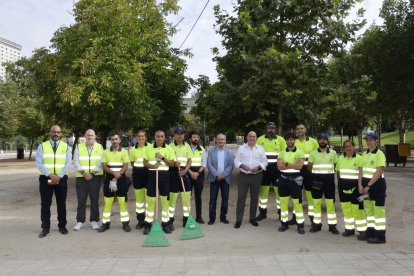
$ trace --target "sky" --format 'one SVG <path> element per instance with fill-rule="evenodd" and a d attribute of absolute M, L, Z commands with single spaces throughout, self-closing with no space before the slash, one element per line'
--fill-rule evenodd
<path fill-rule="evenodd" d="M 57 29 L 63 26 L 68 26 L 75 22 L 71 13 L 73 8 L 74 0 L 1 0 L 0 5 L 0 36 L 22 45 L 22 55 L 29 57 L 32 55 L 32 51 L 37 48 L 50 46 L 50 40 Z M 177 15 L 168 17 L 170 21 L 174 24 L 178 23 L 182 17 L 184 19 L 177 25 L 178 33 L 172 37 L 172 47 L 179 47 L 188 33 L 207 2 L 209 2 L 204 12 L 183 47 L 191 49 L 193 57 L 187 60 L 188 69 L 186 75 L 190 77 L 196 78 L 200 75 L 207 75 L 212 82 L 216 82 L 217 76 L 211 48 L 220 46 L 221 37 L 215 33 L 214 27 L 215 21 L 213 11 L 213 7 L 218 4 L 224 9 L 230 12 L 232 9 L 232 0 L 179 0 L 179 4 L 182 8 Z M 365 26 L 370 26 L 373 22 L 380 22 L 378 16 L 382 1 L 378 0 L 365 0 L 359 5 L 366 10 L 365 17 L 369 23 Z"/>

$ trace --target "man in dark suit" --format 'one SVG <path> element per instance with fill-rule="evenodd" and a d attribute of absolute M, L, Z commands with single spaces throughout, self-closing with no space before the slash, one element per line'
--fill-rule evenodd
<path fill-rule="evenodd" d="M 226 141 L 226 136 L 223 134 L 218 134 L 216 138 L 216 147 L 208 151 L 207 165 L 208 169 L 208 180 L 211 184 L 210 189 L 209 216 L 208 224 L 210 225 L 214 224 L 216 217 L 216 205 L 219 188 L 221 191 L 221 196 L 222 198 L 220 214 L 220 222 L 227 224 L 229 223 L 226 217 L 228 209 L 229 189 L 232 179 L 232 172 L 234 164 L 234 154 L 230 150 L 225 147 Z"/>

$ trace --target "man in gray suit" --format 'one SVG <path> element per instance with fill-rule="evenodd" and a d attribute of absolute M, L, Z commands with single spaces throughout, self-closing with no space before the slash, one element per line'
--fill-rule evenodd
<path fill-rule="evenodd" d="M 232 179 L 232 173 L 234 161 L 234 154 L 229 149 L 225 148 L 226 140 L 226 136 L 223 134 L 218 134 L 216 138 L 216 147 L 208 151 L 207 165 L 208 169 L 208 180 L 211 184 L 210 189 L 209 216 L 208 224 L 210 225 L 214 224 L 216 217 L 216 205 L 219 188 L 221 191 L 221 196 L 222 198 L 220 214 L 220 222 L 227 224 L 230 224 L 226 217 L 228 209 L 229 189 Z"/>

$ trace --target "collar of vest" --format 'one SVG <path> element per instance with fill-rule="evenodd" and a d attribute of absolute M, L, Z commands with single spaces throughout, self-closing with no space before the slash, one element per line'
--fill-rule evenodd
<path fill-rule="evenodd" d="M 270 139 L 269 133 L 268 135 L 267 132 L 264 136 L 265 138 Z M 275 136 L 271 139 L 277 139 L 277 134 L 275 134 Z"/>
<path fill-rule="evenodd" d="M 310 139 L 309 135 L 308 137 L 307 135 L 305 138 L 306 141 L 309 141 Z M 297 139 L 300 141 L 300 139 L 298 137 Z"/>
<path fill-rule="evenodd" d="M 293 150 L 291 150 L 291 152 L 296 152 L 297 150 L 297 149 L 295 146 Z M 286 151 L 287 152 L 289 152 L 290 151 L 287 146 Z"/>
<path fill-rule="evenodd" d="M 356 152 L 354 152 L 352 156 L 352 158 L 356 157 Z M 347 157 L 345 151 L 343 154 L 344 157 Z"/>
<path fill-rule="evenodd" d="M 55 141 L 51 139 L 49 140 L 53 148 L 53 144 L 56 143 L 57 143 L 57 147 L 59 145 L 60 141 L 61 140 Z"/>
<path fill-rule="evenodd" d="M 378 147 L 376 147 L 374 151 L 371 152 L 371 153 L 376 154 L 378 151 Z M 369 149 L 368 149 L 366 153 L 370 153 Z"/>
<path fill-rule="evenodd" d="M 135 144 L 135 148 L 138 148 L 139 147 L 139 143 L 138 142 Z M 145 142 L 144 146 L 146 147 L 147 146 L 147 142 Z"/>
<path fill-rule="evenodd" d="M 156 141 L 153 145 L 153 148 L 158 148 L 157 143 L 156 145 Z M 161 147 L 164 148 L 166 147 L 165 141 Z"/>
<path fill-rule="evenodd" d="M 330 153 L 330 151 L 329 146 L 326 151 L 326 153 Z M 320 149 L 319 146 L 317 151 L 320 152 L 322 151 Z"/>
<path fill-rule="evenodd" d="M 117 151 L 121 152 L 120 151 L 123 149 L 121 148 L 123 147 L 119 146 Z M 110 151 L 114 151 L 113 147 L 111 145 L 110 150 Z"/>
<path fill-rule="evenodd" d="M 175 140 L 174 142 L 174 145 L 177 146 L 178 146 L 178 144 Z M 185 143 L 184 141 L 182 146 L 185 146 L 186 142 Z"/>

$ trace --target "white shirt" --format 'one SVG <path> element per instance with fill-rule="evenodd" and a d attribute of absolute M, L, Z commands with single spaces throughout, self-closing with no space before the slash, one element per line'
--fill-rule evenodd
<path fill-rule="evenodd" d="M 217 173 L 219 174 L 224 172 L 224 148 L 222 149 L 218 148 L 217 157 L 218 162 Z"/>
<path fill-rule="evenodd" d="M 245 144 L 239 147 L 236 154 L 234 161 L 234 163 L 235 167 L 240 168 L 240 171 L 247 174 L 252 174 L 252 172 L 250 171 L 246 171 L 244 170 L 239 167 L 243 164 L 249 167 L 250 168 L 254 168 L 260 166 L 262 170 L 266 170 L 266 168 L 268 164 L 267 158 L 264 150 L 262 147 L 258 145 L 254 145 L 251 149 L 246 142 Z"/>

